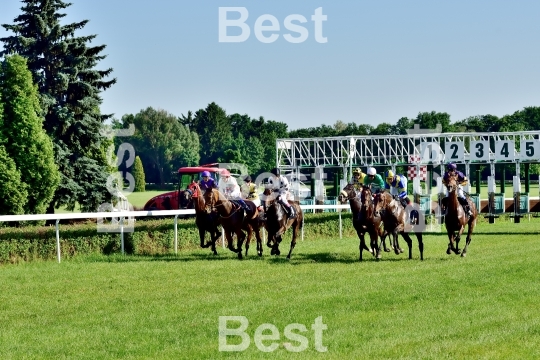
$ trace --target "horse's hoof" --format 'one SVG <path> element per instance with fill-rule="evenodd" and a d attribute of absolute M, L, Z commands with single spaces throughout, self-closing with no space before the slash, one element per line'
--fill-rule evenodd
<path fill-rule="evenodd" d="M 262 257 L 263 253 L 262 255 L 262 252 L 258 252 L 258 256 L 261 257 Z"/>
<path fill-rule="evenodd" d="M 466 257 L 466 253 L 464 251 L 461 255 L 461 257 Z"/>
<path fill-rule="evenodd" d="M 382 258 L 382 255 L 381 254 L 377 254 L 376 259 L 378 260 Z"/>
<path fill-rule="evenodd" d="M 451 248 L 448 248 L 446 252 L 449 256 L 450 255 L 452 251 Z"/>
<path fill-rule="evenodd" d="M 391 250 L 386 248 L 383 250 L 386 252 L 391 252 Z"/>
<path fill-rule="evenodd" d="M 401 248 L 399 248 L 399 252 L 402 253 L 405 251 Z"/>
<path fill-rule="evenodd" d="M 239 253 L 238 251 L 238 259 L 240 260 L 244 259 L 243 258 L 241 250 Z"/>
<path fill-rule="evenodd" d="M 272 248 L 272 244 L 271 246 L 270 242 L 268 242 L 266 243 L 267 247 Z"/>

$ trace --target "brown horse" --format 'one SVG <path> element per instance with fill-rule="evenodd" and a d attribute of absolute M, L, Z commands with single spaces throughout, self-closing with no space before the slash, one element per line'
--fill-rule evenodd
<path fill-rule="evenodd" d="M 412 240 L 409 235 L 408 232 L 410 225 L 408 225 L 408 214 L 399 201 L 395 200 L 391 194 L 387 192 L 383 192 L 378 194 L 375 200 L 375 212 L 381 215 L 384 226 L 388 233 L 392 234 L 394 251 L 397 256 L 404 251 L 399 247 L 398 238 L 398 234 L 401 234 L 407 243 L 409 250 L 409 259 L 412 259 Z M 415 232 L 418 241 L 420 254 L 420 259 L 423 260 L 423 240 L 421 232 Z"/>
<path fill-rule="evenodd" d="M 476 223 L 477 213 L 477 209 L 469 197 L 467 200 L 472 213 L 469 219 L 458 200 L 457 192 L 458 188 L 458 185 L 456 177 L 450 177 L 447 186 L 449 193 L 446 207 L 447 211 L 445 217 L 445 224 L 449 240 L 447 254 L 451 254 L 452 250 L 456 255 L 461 254 L 458 246 L 461 234 L 463 233 L 465 227 L 468 223 L 468 230 L 465 247 L 461 253 L 462 257 L 466 256 L 467 249 L 471 241 L 471 236 Z M 454 235 L 457 231 L 457 236 Z"/>
<path fill-rule="evenodd" d="M 341 203 L 345 203 L 348 199 L 352 214 L 353 225 L 360 240 L 359 248 L 360 252 L 359 260 L 362 261 L 362 251 L 366 250 L 373 254 L 377 259 L 381 258 L 380 249 L 377 241 L 380 236 L 386 252 L 390 251 L 386 246 L 385 239 L 387 234 L 382 226 L 382 220 L 380 216 L 375 216 L 373 201 L 373 195 L 369 187 L 363 187 L 359 199 L 353 185 L 349 184 L 343 189 L 338 198 Z M 370 235 L 370 242 L 371 250 L 366 246 L 364 237 L 366 232 Z"/>
<path fill-rule="evenodd" d="M 212 252 L 217 256 L 216 246 L 216 242 L 221 236 L 220 232 L 218 228 L 219 223 L 217 214 L 206 212 L 206 205 L 200 188 L 198 184 L 194 184 L 187 190 L 183 193 L 189 193 L 195 209 L 196 215 L 196 219 L 195 221 L 199 231 L 200 241 L 200 246 L 203 248 L 211 247 Z M 204 243 L 205 234 L 206 232 L 210 233 L 210 242 Z"/>
<path fill-rule="evenodd" d="M 259 256 L 262 256 L 262 240 L 260 236 L 260 229 L 259 224 L 258 211 L 254 203 L 250 201 L 245 201 L 251 210 L 245 215 L 241 206 L 235 204 L 227 199 L 216 189 L 208 189 L 204 195 L 208 213 L 215 212 L 219 215 L 219 221 L 224 229 L 226 238 L 228 242 L 228 248 L 232 251 L 238 253 L 238 258 L 242 260 L 242 248 L 243 242 L 247 239 L 246 244 L 246 257 L 249 247 L 249 241 L 254 231 L 257 241 L 257 251 Z M 233 248 L 233 234 L 237 235 L 237 248 Z M 241 230 L 247 230 L 247 238 L 245 233 Z"/>
<path fill-rule="evenodd" d="M 271 189 L 266 188 L 264 192 L 265 197 L 266 227 L 268 233 L 267 246 L 272 248 L 271 255 L 280 255 L 279 244 L 282 240 L 282 236 L 291 226 L 293 231 L 291 245 L 287 258 L 289 260 L 296 243 L 298 232 L 303 227 L 303 213 L 298 202 L 292 201 L 287 201 L 296 211 L 296 217 L 292 219 L 288 217 L 287 213 L 283 207 L 273 196 Z"/>

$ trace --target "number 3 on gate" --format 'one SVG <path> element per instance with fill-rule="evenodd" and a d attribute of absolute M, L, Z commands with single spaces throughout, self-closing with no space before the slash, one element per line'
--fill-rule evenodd
<path fill-rule="evenodd" d="M 490 159 L 490 150 L 489 141 L 471 141 L 470 146 L 470 160 L 473 161 L 489 161 Z"/>
<path fill-rule="evenodd" d="M 540 141 L 538 140 L 533 139 L 531 140 L 521 140 L 520 147 L 520 159 L 523 160 L 538 160 L 540 157 Z"/>

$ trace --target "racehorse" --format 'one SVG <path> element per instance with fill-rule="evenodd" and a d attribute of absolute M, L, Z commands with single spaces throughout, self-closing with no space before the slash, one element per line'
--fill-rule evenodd
<path fill-rule="evenodd" d="M 196 219 L 195 221 L 199 231 L 200 241 L 200 246 L 203 248 L 207 248 L 211 246 L 211 249 L 214 255 L 217 255 L 216 246 L 216 242 L 221 236 L 218 226 L 219 224 L 217 215 L 213 213 L 208 213 L 206 210 L 206 205 L 200 188 L 198 184 L 192 184 L 189 189 L 184 192 L 185 193 L 189 192 L 191 201 L 192 199 L 196 214 Z M 210 242 L 204 244 L 205 233 L 210 232 Z"/>
<path fill-rule="evenodd" d="M 409 259 L 412 259 L 412 240 L 407 231 L 411 225 L 407 225 L 408 221 L 408 216 L 407 212 L 397 199 L 396 201 L 389 192 L 383 192 L 378 194 L 375 200 L 375 210 L 376 214 L 380 214 L 385 228 L 392 237 L 394 251 L 397 256 L 404 251 L 399 247 L 398 238 L 398 234 L 401 234 L 407 243 L 409 250 Z M 420 259 L 423 260 L 423 240 L 421 232 L 415 232 L 418 241 L 420 254 Z"/>
<path fill-rule="evenodd" d="M 468 198 L 467 200 L 469 204 L 472 214 L 469 219 L 458 200 L 457 192 L 458 188 L 457 178 L 451 176 L 446 186 L 449 192 L 446 208 L 447 210 L 445 217 L 445 224 L 449 240 L 447 254 L 451 254 L 452 250 L 456 255 L 461 254 L 458 246 L 461 234 L 463 233 L 465 227 L 468 223 L 468 230 L 465 247 L 461 253 L 462 257 L 466 256 L 467 249 L 471 241 L 471 236 L 476 223 L 477 214 L 477 210 L 473 202 Z M 454 235 L 457 231 L 457 236 Z"/>
<path fill-rule="evenodd" d="M 205 192 L 206 211 L 210 213 L 215 211 L 219 216 L 219 221 L 224 229 L 228 244 L 229 250 L 238 253 L 238 258 L 242 260 L 242 248 L 243 242 L 247 239 L 246 243 L 246 257 L 249 249 L 249 241 L 254 231 L 257 241 L 257 251 L 259 256 L 262 256 L 262 240 L 260 236 L 260 229 L 258 211 L 254 203 L 250 201 L 245 201 L 251 210 L 245 215 L 242 207 L 225 198 L 217 189 L 210 189 Z M 237 235 L 237 248 L 233 248 L 233 234 Z M 242 230 L 247 230 L 247 236 Z"/>
<path fill-rule="evenodd" d="M 266 227 L 268 235 L 267 242 L 267 246 L 272 248 L 271 255 L 280 255 L 279 244 L 282 240 L 282 236 L 291 226 L 293 231 L 291 245 L 287 258 L 289 260 L 296 243 L 298 232 L 303 227 L 303 213 L 298 203 L 294 201 L 288 201 L 291 207 L 292 205 L 296 211 L 296 216 L 294 219 L 290 219 L 282 205 L 275 199 L 271 189 L 267 188 L 264 191 L 266 207 Z"/>
<path fill-rule="evenodd" d="M 359 260 L 362 261 L 362 254 L 363 250 L 367 250 L 378 259 L 381 259 L 380 249 L 378 242 L 379 235 L 384 246 L 385 251 L 390 251 L 386 246 L 385 239 L 387 234 L 381 225 L 382 221 L 381 216 L 375 216 L 373 202 L 373 195 L 369 186 L 362 187 L 359 199 L 353 185 L 349 183 L 341 192 L 337 199 L 343 204 L 348 200 L 351 208 L 353 219 L 353 225 L 360 240 L 359 249 L 360 253 Z M 366 232 L 370 235 L 370 243 L 371 249 L 366 246 L 364 237 Z"/>

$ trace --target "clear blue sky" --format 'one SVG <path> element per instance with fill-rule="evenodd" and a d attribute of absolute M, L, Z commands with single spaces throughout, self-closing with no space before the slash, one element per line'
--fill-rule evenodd
<path fill-rule="evenodd" d="M 385 121 L 393 124 L 402 116 L 413 118 L 420 112 L 433 111 L 448 112 L 454 122 L 473 115 L 490 114 L 501 116 L 529 106 L 540 106 L 540 1 L 410 0 L 406 1 L 386 0 L 203 0 L 152 0 L 72 0 L 73 5 L 67 9 L 68 21 L 91 20 L 81 34 L 97 34 L 96 44 L 106 44 L 108 57 L 99 67 L 113 67 L 118 83 L 103 94 L 102 111 L 120 117 L 127 113 L 135 113 L 148 106 L 164 109 L 178 116 L 202 108 L 213 100 L 231 114 L 236 112 L 287 123 L 290 129 L 333 124 L 337 120 L 375 125 Z M 218 7 L 245 7 L 250 14 L 246 22 L 251 28 L 251 35 L 247 41 L 239 43 L 220 43 L 218 36 Z M 269 44 L 259 42 L 254 34 L 254 21 L 262 14 L 271 14 L 279 20 L 281 28 L 279 40 Z M 287 42 L 282 35 L 291 32 L 283 27 L 283 20 L 293 13 L 306 17 L 307 40 L 297 44 Z M 0 7 L 0 23 L 11 23 L 20 12 L 19 0 L 2 0 Z M 311 16 L 319 6 L 327 17 L 322 29 L 328 43 L 317 43 Z M 239 29 L 229 29 L 229 35 L 239 35 Z M 7 35 L 2 27 L 0 37 Z"/>

